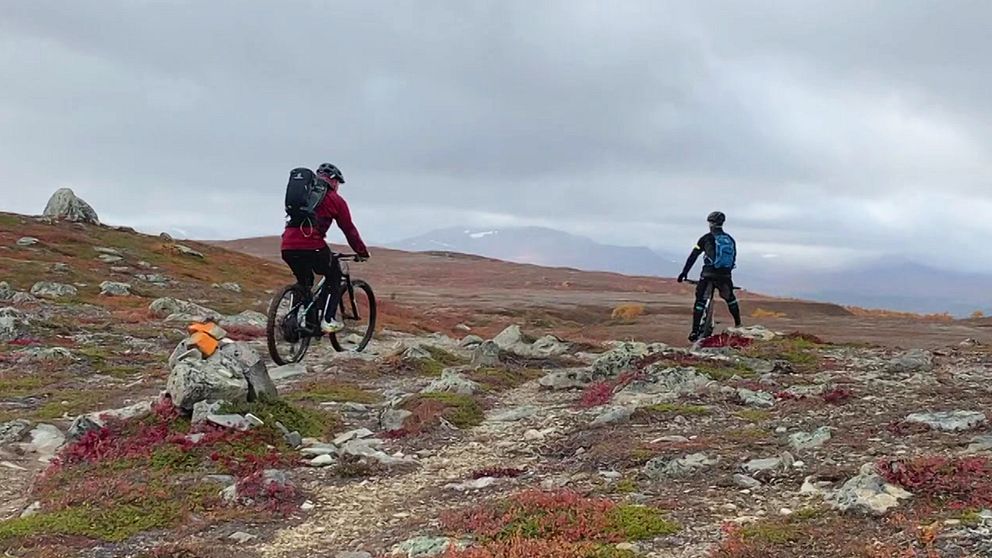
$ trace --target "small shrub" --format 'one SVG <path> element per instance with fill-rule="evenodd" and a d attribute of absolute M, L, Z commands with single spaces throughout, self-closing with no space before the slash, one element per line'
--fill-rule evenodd
<path fill-rule="evenodd" d="M 478 469 L 470 473 L 469 477 L 474 480 L 487 477 L 496 478 L 518 478 L 526 472 L 523 469 L 511 468 L 491 467 L 489 468 Z"/>
<path fill-rule="evenodd" d="M 821 395 L 821 397 L 827 404 L 834 405 L 841 405 L 847 403 L 854 395 L 852 391 L 846 388 L 840 387 L 829 390 Z"/>
<path fill-rule="evenodd" d="M 614 393 L 614 382 L 597 382 L 586 387 L 583 391 L 578 403 L 579 408 L 591 408 L 607 404 L 611 401 Z"/>
<path fill-rule="evenodd" d="M 259 483 L 255 492 L 252 483 L 266 468 L 286 468 L 297 459 L 279 436 L 263 429 L 246 432 L 207 428 L 196 438 L 188 438 L 189 421 L 180 417 L 176 409 L 165 400 L 155 406 L 150 416 L 126 422 L 110 421 L 103 428 L 88 432 L 77 441 L 65 447 L 32 487 L 31 498 L 42 503 L 41 513 L 31 517 L 0 522 L 0 540 L 52 536 L 82 537 L 108 541 L 122 541 L 144 531 L 175 527 L 194 513 L 199 514 L 222 508 L 216 487 L 202 484 L 203 474 L 230 474 L 240 479 L 239 489 L 252 496 L 253 501 L 265 510 L 284 511 L 283 505 L 295 510 L 299 503 L 295 490 L 287 486 L 272 486 Z M 263 517 L 253 510 L 254 517 Z"/>
<path fill-rule="evenodd" d="M 968 509 L 992 506 L 992 462 L 986 457 L 968 457 L 954 458 L 942 456 L 925 456 L 908 459 L 882 459 L 877 466 L 879 473 L 889 482 L 903 487 L 913 493 L 916 497 L 934 502 L 953 509 Z"/>
<path fill-rule="evenodd" d="M 759 319 L 764 318 L 784 318 L 788 316 L 785 313 L 774 311 L 764 309 L 759 307 L 751 313 L 751 317 Z"/>
<path fill-rule="evenodd" d="M 265 328 L 255 326 L 230 324 L 224 327 L 227 337 L 235 341 L 250 341 L 255 339 L 264 338 L 266 334 Z"/>
<path fill-rule="evenodd" d="M 617 306 L 613 310 L 611 316 L 612 320 L 631 320 L 645 314 L 645 306 L 641 304 L 628 303 Z"/>
<path fill-rule="evenodd" d="M 416 396 L 403 403 L 402 407 L 413 414 L 406 419 L 400 432 L 390 433 L 389 437 L 396 438 L 412 435 L 417 435 L 438 425 L 441 417 L 460 429 L 470 428 L 481 424 L 484 419 L 484 413 L 481 407 L 473 397 L 443 392 L 428 392 Z"/>
<path fill-rule="evenodd" d="M 740 349 L 751 346 L 753 342 L 751 339 L 731 334 L 724 333 L 718 335 L 712 336 L 703 340 L 699 345 L 704 348 L 722 348 L 726 347 Z"/>
<path fill-rule="evenodd" d="M 530 539 L 519 537 L 515 537 L 504 541 L 490 542 L 478 547 L 474 547 L 462 550 L 454 548 L 449 549 L 441 558 L 636 558 L 636 554 L 632 551 L 618 550 L 614 546 L 589 543 L 576 543 L 554 539 L 550 540 Z"/>
<path fill-rule="evenodd" d="M 455 512 L 441 514 L 441 524 L 446 530 L 459 535 L 465 534 L 491 541 L 503 541 L 517 538 L 558 540 L 570 543 L 613 543 L 629 540 L 642 540 L 675 533 L 680 527 L 664 518 L 660 511 L 654 508 L 634 506 L 618 506 L 608 499 L 585 497 L 570 491 L 547 492 L 527 490 L 495 504 L 479 505 Z"/>

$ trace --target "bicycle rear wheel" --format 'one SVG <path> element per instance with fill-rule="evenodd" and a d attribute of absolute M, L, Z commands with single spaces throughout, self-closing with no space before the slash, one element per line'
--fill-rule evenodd
<path fill-rule="evenodd" d="M 266 332 L 269 353 L 274 363 L 281 366 L 301 361 L 309 348 L 311 338 L 302 331 L 301 321 L 305 319 L 302 310 L 302 303 L 306 298 L 302 287 L 298 285 L 292 285 L 284 288 L 275 295 L 268 310 Z"/>
<path fill-rule="evenodd" d="M 332 346 L 339 352 L 349 351 L 360 352 L 367 348 L 374 334 L 377 312 L 375 296 L 370 285 L 363 280 L 354 280 L 351 284 L 351 288 L 343 287 L 340 311 L 340 319 L 345 325 L 345 330 L 329 336 Z"/>

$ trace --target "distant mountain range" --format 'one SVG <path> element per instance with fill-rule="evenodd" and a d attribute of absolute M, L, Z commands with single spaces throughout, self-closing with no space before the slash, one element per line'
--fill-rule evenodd
<path fill-rule="evenodd" d="M 663 276 L 676 276 L 681 266 L 676 257 L 659 253 L 646 247 L 613 246 L 599 243 L 591 239 L 548 228 L 538 227 L 521 227 L 494 229 L 475 229 L 462 227 L 435 230 L 419 236 L 390 244 L 389 247 L 409 251 L 445 251 L 472 254 L 508 261 L 554 267 L 566 267 L 592 271 L 608 271 L 632 275 Z"/>
<path fill-rule="evenodd" d="M 786 296 L 856 306 L 925 313 L 948 312 L 957 316 L 967 316 L 976 311 L 992 315 L 992 275 L 966 273 L 938 269 L 905 260 L 886 259 L 840 271 L 822 273 L 784 267 L 779 263 L 774 271 L 753 270 L 745 266 L 737 273 L 738 281 L 750 290 L 778 296 Z M 591 239 L 544 227 L 519 227 L 492 229 L 476 229 L 468 227 L 454 227 L 435 230 L 419 236 L 393 243 L 389 247 L 410 251 L 444 251 L 472 254 L 509 261 L 555 267 L 569 267 L 582 270 L 615 272 L 631 275 L 675 277 L 681 269 L 685 255 L 665 254 L 646 247 L 613 246 L 599 243 Z"/>

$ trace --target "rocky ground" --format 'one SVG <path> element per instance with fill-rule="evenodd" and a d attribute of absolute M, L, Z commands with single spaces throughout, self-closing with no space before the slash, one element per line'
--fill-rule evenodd
<path fill-rule="evenodd" d="M 845 343 L 751 327 L 694 349 L 659 344 L 560 338 L 543 329 L 451 327 L 437 334 L 387 321 L 366 354 L 337 353 L 324 343 L 315 346 L 301 367 L 261 364 L 279 396 L 248 402 L 249 394 L 270 389 L 247 380 L 256 355 L 265 355 L 260 319 L 269 291 L 285 280 L 285 271 L 225 250 L 91 225 L 56 224 L 5 215 L 0 241 L 0 429 L 0 547 L 10 556 L 248 556 L 649 557 L 992 557 L 992 437 L 985 412 L 990 401 L 991 352 L 980 342 L 951 343 L 925 351 Z M 226 330 L 227 345 L 208 360 L 186 350 L 189 322 L 208 316 Z M 198 401 L 222 398 L 229 401 L 213 406 Z"/>

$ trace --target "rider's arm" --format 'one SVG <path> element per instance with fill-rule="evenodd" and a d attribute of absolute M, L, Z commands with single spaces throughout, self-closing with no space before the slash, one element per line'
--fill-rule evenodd
<path fill-rule="evenodd" d="M 705 236 L 703 236 L 693 248 L 686 262 L 681 275 L 687 277 L 689 273 L 699 257 L 704 252 L 703 248 Z"/>
<path fill-rule="evenodd" d="M 336 215 L 336 219 L 338 226 L 346 238 L 349 245 L 359 256 L 368 257 L 369 252 L 352 220 L 348 206 L 343 198 L 337 197 L 338 204 Z"/>

